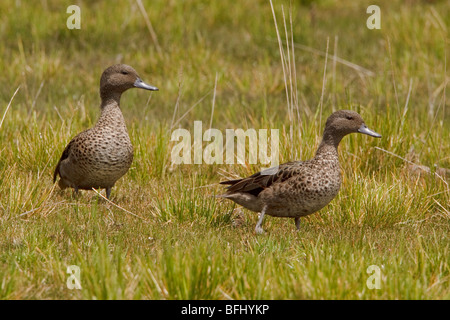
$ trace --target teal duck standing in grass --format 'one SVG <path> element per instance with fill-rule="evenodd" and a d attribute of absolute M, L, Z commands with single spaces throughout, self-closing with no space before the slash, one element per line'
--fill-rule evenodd
<path fill-rule="evenodd" d="M 133 68 L 124 64 L 117 64 L 106 69 L 103 73 L 100 80 L 101 114 L 95 126 L 80 133 L 71 140 L 64 150 L 55 170 L 53 180 L 56 181 L 58 175 L 60 176 L 59 185 L 62 189 L 69 187 L 74 189 L 75 193 L 80 189 L 105 188 L 107 197 L 109 200 L 112 188 L 117 180 L 123 176 L 130 168 L 133 158 L 133 147 L 131 143 L 120 107 L 120 100 L 122 93 L 131 88 L 139 88 L 154 91 L 158 91 L 156 87 L 144 83 Z"/>
<path fill-rule="evenodd" d="M 381 135 L 369 129 L 359 114 L 353 111 L 341 110 L 333 113 L 327 120 L 322 139 L 314 158 L 310 160 L 289 162 L 276 167 L 264 170 L 246 178 L 220 182 L 229 186 L 225 194 L 218 196 L 229 199 L 250 210 L 260 213 L 260 217 L 255 229 L 255 233 L 263 233 L 262 224 L 265 214 L 278 217 L 289 217 L 294 218 L 297 231 L 300 226 L 300 218 L 316 212 L 324 207 L 338 194 L 341 183 L 341 174 L 337 148 L 340 142 L 345 135 L 352 133 L 361 133 L 380 139 Z"/>

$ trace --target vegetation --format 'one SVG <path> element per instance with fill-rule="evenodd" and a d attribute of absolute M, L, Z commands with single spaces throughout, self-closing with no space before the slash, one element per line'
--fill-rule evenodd
<path fill-rule="evenodd" d="M 450 112 L 447 86 L 449 81 L 450 6 L 444 1 L 377 1 L 381 9 L 381 30 L 369 30 L 366 26 L 368 3 L 349 1 L 273 1 L 273 10 L 269 1 L 142 1 L 133 1 L 81 3 L 81 30 L 66 28 L 67 4 L 51 0 L 30 3 L 9 0 L 0 2 L 2 41 L 0 67 L 4 74 L 0 78 L 0 298 L 7 299 L 449 299 L 450 215 L 449 175 L 437 168 L 450 168 Z M 302 219 L 301 232 L 296 232 L 292 219 L 266 218 L 263 235 L 253 234 L 258 215 L 215 197 L 225 189 L 217 183 L 226 178 L 251 175 L 263 165 L 171 164 L 171 133 L 176 127 L 192 130 L 195 119 L 224 132 L 228 128 L 280 129 L 280 162 L 311 158 L 320 142 L 325 119 L 336 109 L 352 109 L 360 112 L 369 127 L 382 134 L 381 140 L 355 134 L 345 137 L 339 148 L 343 178 L 340 195 L 318 213 Z M 76 199 L 69 190 L 62 191 L 52 183 L 53 170 L 66 144 L 75 134 L 93 125 L 99 114 L 98 79 L 105 68 L 117 62 L 131 64 L 145 81 L 160 88 L 156 93 L 132 89 L 123 95 L 121 105 L 136 153 L 131 170 L 113 187 L 111 204 L 94 191 L 83 191 Z M 67 266 L 79 266 L 81 290 L 67 289 Z M 381 269 L 381 289 L 369 289 L 367 268 L 373 264 Z M 418 165 L 428 166 L 430 173 L 420 169 Z"/>

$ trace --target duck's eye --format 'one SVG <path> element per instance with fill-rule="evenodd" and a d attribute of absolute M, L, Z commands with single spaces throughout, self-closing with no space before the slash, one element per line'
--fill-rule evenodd
<path fill-rule="evenodd" d="M 127 71 L 123 71 L 121 72 L 123 75 L 127 75 L 129 73 Z"/>

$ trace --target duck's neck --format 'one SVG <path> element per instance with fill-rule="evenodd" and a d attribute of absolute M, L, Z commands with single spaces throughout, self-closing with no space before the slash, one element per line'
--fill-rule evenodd
<path fill-rule="evenodd" d="M 343 137 L 342 135 L 336 134 L 336 132 L 331 132 L 331 130 L 328 130 L 326 128 L 321 142 L 316 153 L 315 159 L 316 158 L 327 158 L 335 160 L 339 159 L 338 158 L 338 153 L 337 149 L 339 144 Z"/>
<path fill-rule="evenodd" d="M 120 105 L 120 101 L 122 93 L 120 92 L 116 92 L 111 90 L 107 91 L 102 89 L 100 91 L 101 103 L 101 107 L 103 110 L 103 107 L 108 105 L 115 104 Z"/>
<path fill-rule="evenodd" d="M 112 129 L 117 130 L 124 129 L 126 132 L 126 126 L 124 118 L 120 108 L 120 94 L 116 96 L 112 95 L 106 98 L 102 97 L 101 110 L 101 114 L 97 122 L 96 126 L 109 127 L 114 128 Z"/>

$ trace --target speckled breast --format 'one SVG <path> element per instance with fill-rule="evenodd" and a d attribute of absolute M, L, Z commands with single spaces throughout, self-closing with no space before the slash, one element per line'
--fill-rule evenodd
<path fill-rule="evenodd" d="M 292 177 L 292 178 L 280 184 L 272 186 L 272 191 L 266 193 L 263 191 L 261 195 L 261 200 L 269 205 L 268 206 L 266 213 L 272 216 L 285 217 L 299 217 L 308 215 L 316 212 L 324 207 L 338 194 L 341 183 L 341 178 L 339 164 L 334 162 L 330 162 L 322 166 L 314 166 L 314 170 L 304 170 L 301 175 Z"/>
<path fill-rule="evenodd" d="M 111 132 L 104 131 L 99 139 L 94 138 L 90 144 L 90 149 L 86 156 L 79 159 L 83 171 L 82 178 L 79 184 L 80 188 L 85 188 L 96 187 L 101 188 L 110 187 L 129 170 L 133 159 L 133 148 L 129 137 L 126 132 L 119 132 L 115 131 Z"/>

